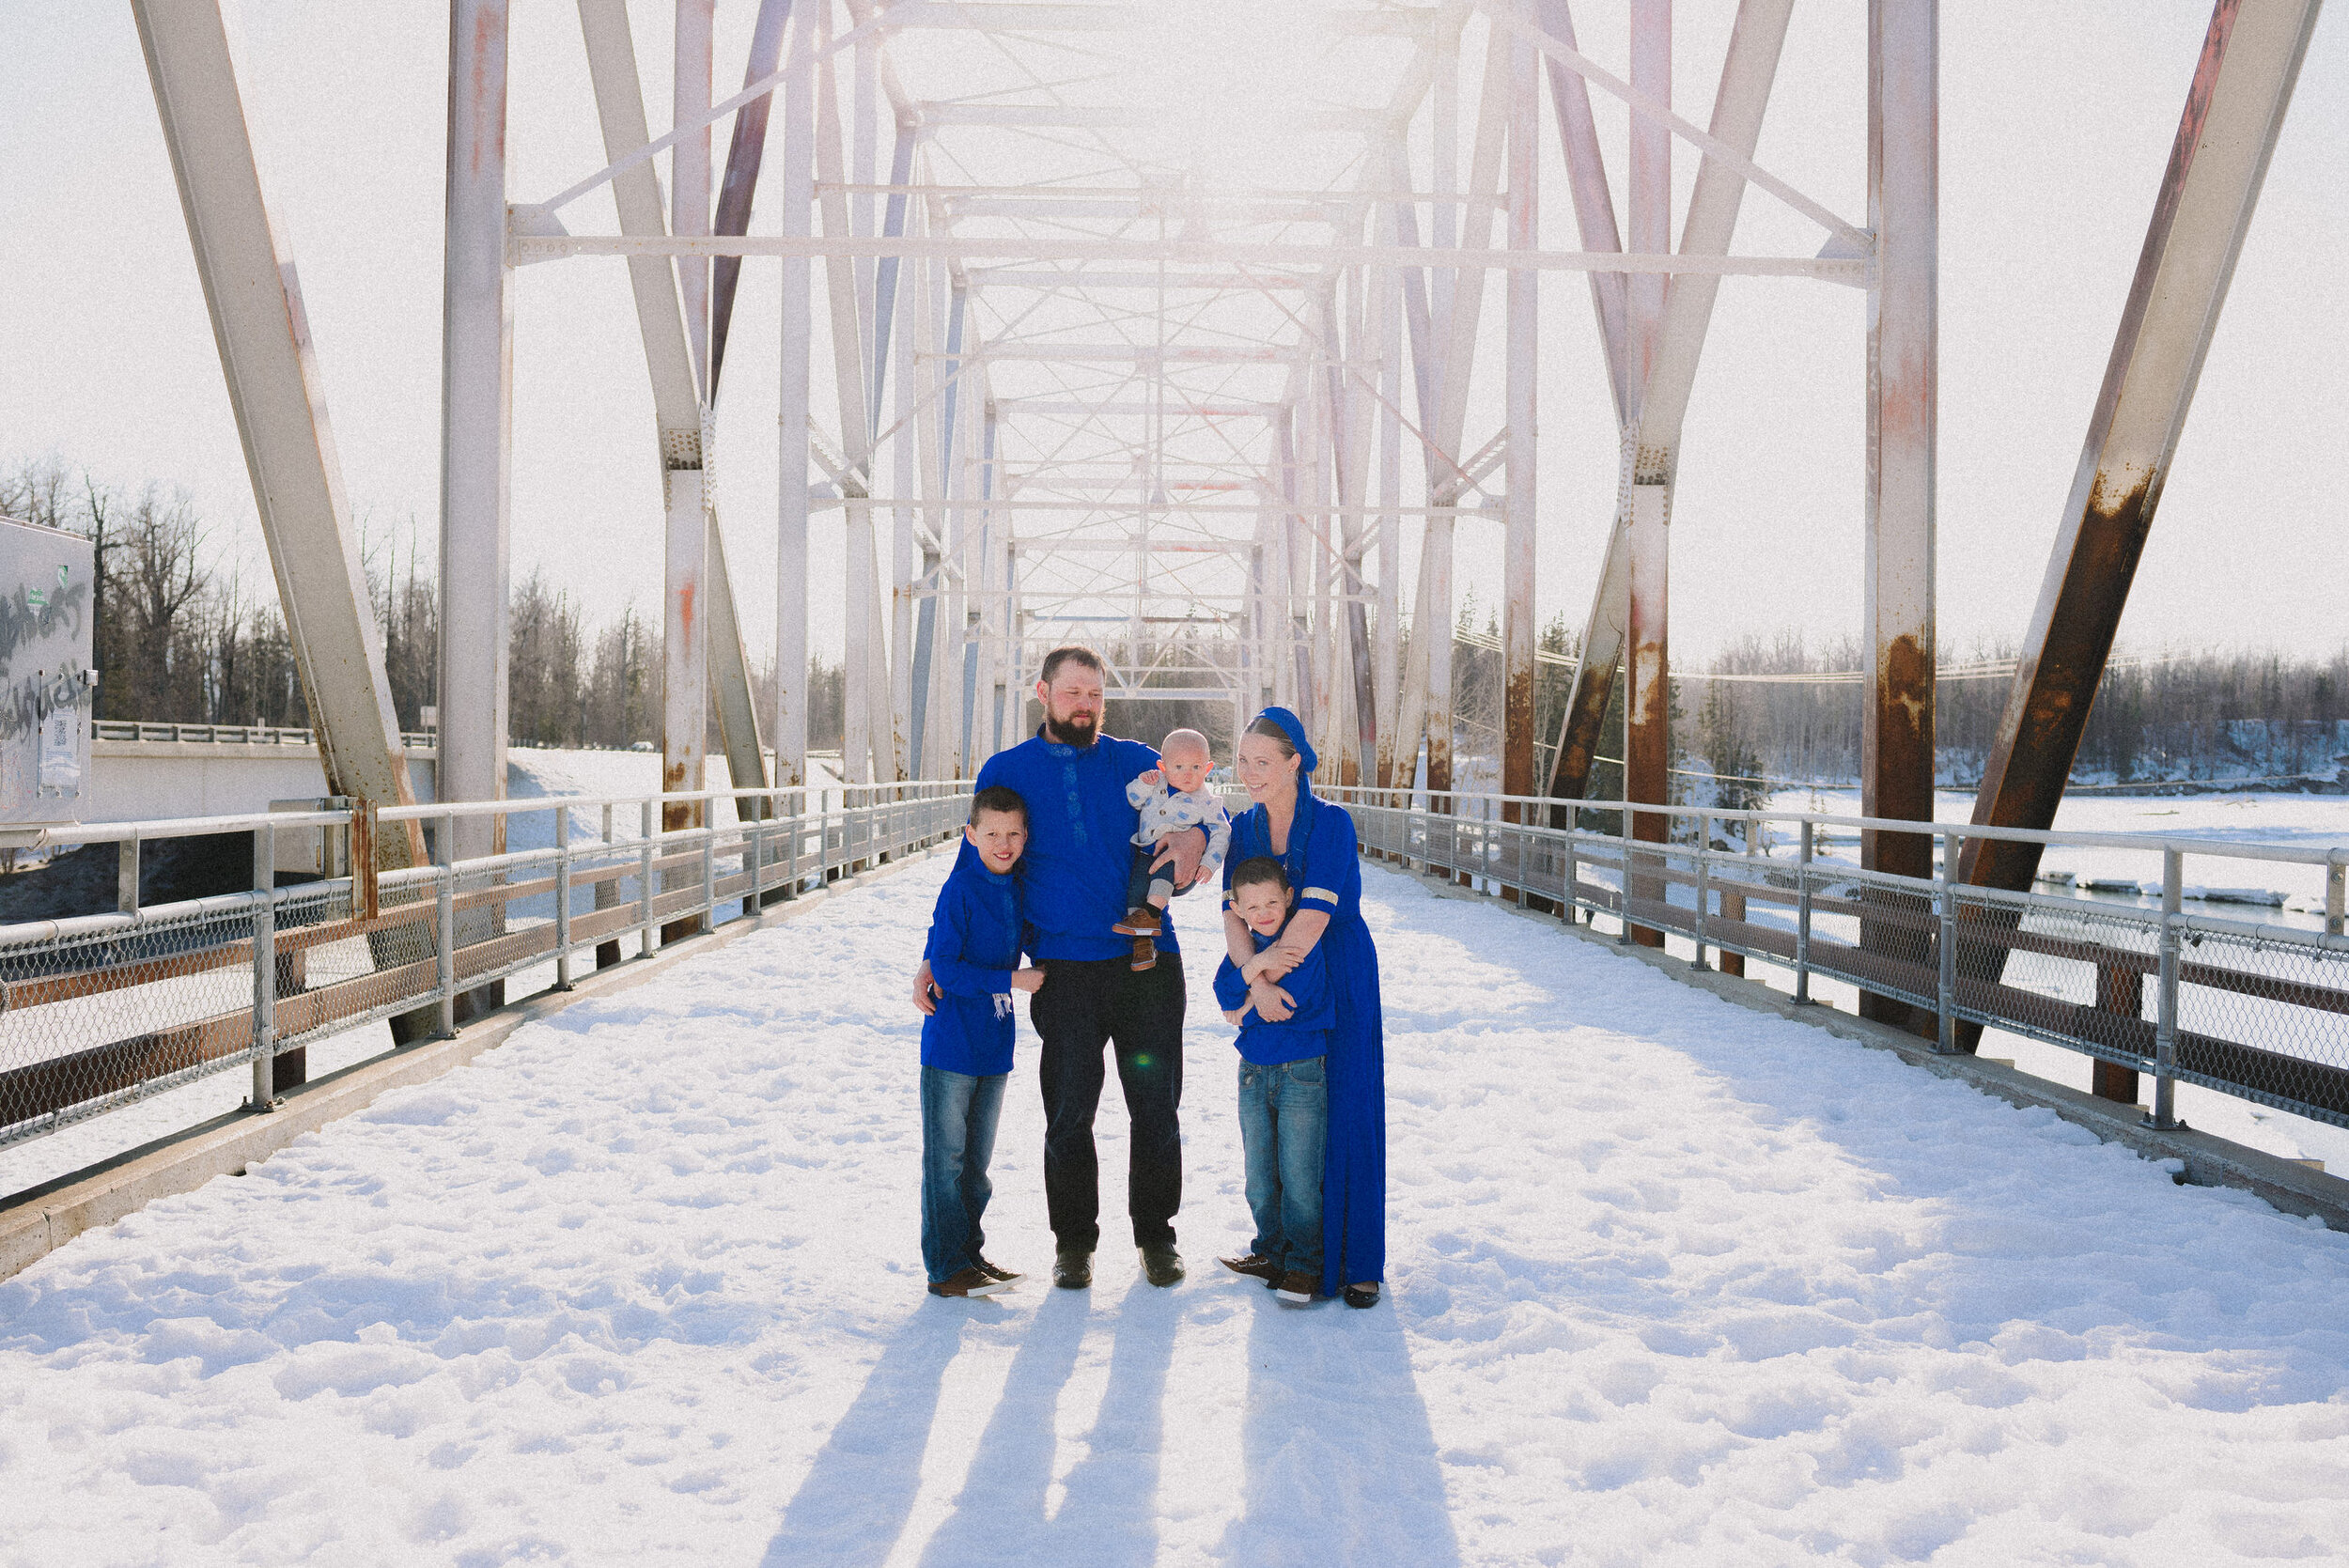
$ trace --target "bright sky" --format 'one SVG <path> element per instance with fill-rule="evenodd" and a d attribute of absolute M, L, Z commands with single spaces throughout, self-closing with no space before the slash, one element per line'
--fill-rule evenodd
<path fill-rule="evenodd" d="M 1939 604 L 1945 649 L 2024 630 L 2209 12 L 2194 0 L 1966 0 L 1943 7 Z M 0 461 L 55 452 L 117 483 L 157 478 L 188 487 L 257 587 L 268 578 L 238 442 L 128 7 L 74 0 L 0 0 L 10 78 L 0 119 Z M 2349 560 L 2339 476 L 2349 465 L 2348 247 L 2349 23 L 2320 23 L 2138 581 L 2123 641 L 2329 650 L 2349 634 Z M 445 8 L 417 0 L 371 7 L 231 0 L 243 88 L 276 213 L 297 254 L 349 490 L 373 541 L 430 539 L 437 515 Z M 1800 626 L 1816 644 L 1859 629 L 1863 297 L 1853 289 L 1796 280 L 1730 280 L 1723 288 L 1688 425 L 1674 520 L 1674 653 L 1697 659 L 1736 635 Z M 518 274 L 512 552 L 517 579 L 538 566 L 600 617 L 658 604 L 660 498 L 649 396 L 620 262 L 578 258 Z M 1582 618 L 1614 489 L 1614 437 L 1582 279 L 1545 275 L 1540 612 Z M 1857 0 L 1812 0 L 1798 8 L 1757 160 L 1838 211 L 1864 222 L 1865 7 Z M 747 268 L 720 417 L 721 503 L 754 660 L 772 636 L 776 264 Z M 514 0 L 511 196 L 540 198 L 603 164 L 574 8 L 565 0 Z M 1682 0 L 1674 107 L 1704 121 L 1733 10 L 1727 0 Z M 1279 96 L 1265 40 L 1219 32 L 1220 49 L 1160 40 L 1190 73 L 1227 68 Z M 1818 231 L 1763 195 L 1748 194 L 1738 250 L 1809 255 Z M 837 514 L 819 514 L 811 589 L 817 645 L 839 644 Z M 669 104 L 667 7 L 639 0 L 638 47 L 656 129 Z M 1623 7 L 1589 0 L 1575 8 L 1584 50 L 1623 69 Z M 719 91 L 739 82 L 753 0 L 721 0 Z M 1499 539 L 1463 529 L 1461 586 L 1498 598 Z M 1553 142 L 1542 174 L 1544 243 L 1577 248 Z M 600 192 L 566 212 L 574 233 L 615 228 Z M 1489 411 L 1470 416 L 1471 446 L 1498 411 L 1499 339 L 1488 336 Z M 1623 115 L 1601 100 L 1599 119 L 1620 190 Z M 1674 154 L 1683 194 L 1696 159 Z"/>

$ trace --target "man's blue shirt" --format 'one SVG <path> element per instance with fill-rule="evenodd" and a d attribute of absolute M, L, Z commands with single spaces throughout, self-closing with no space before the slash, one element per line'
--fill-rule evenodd
<path fill-rule="evenodd" d="M 1008 1073 L 1012 1068 L 1015 1027 L 1010 981 L 1023 946 L 1022 893 L 1018 875 L 989 872 L 965 842 L 965 850 L 940 893 L 925 951 L 936 986 L 944 993 L 922 1027 L 921 1063 L 926 1066 L 974 1076 Z"/>
<path fill-rule="evenodd" d="M 1330 1031 L 1335 1026 L 1334 997 L 1321 943 L 1317 942 L 1293 970 L 1274 983 L 1295 1001 L 1290 1018 L 1275 1023 L 1250 1010 L 1243 1016 L 1236 1044 L 1245 1061 L 1259 1065 L 1272 1065 L 1326 1054 Z M 1240 1009 L 1248 999 L 1248 988 L 1229 955 L 1222 958 L 1213 984 L 1219 1006 L 1225 1011 Z M 1256 953 L 1261 953 L 1279 939 L 1279 933 L 1270 938 L 1249 932 Z"/>
<path fill-rule="evenodd" d="M 1030 837 L 1020 867 L 1027 893 L 1027 918 L 1034 930 L 1028 950 L 1035 958 L 1096 961 L 1127 956 L 1132 941 L 1110 929 L 1128 914 L 1126 895 L 1139 813 L 1125 796 L 1131 779 L 1159 766 L 1158 753 L 1143 743 L 1101 735 L 1082 750 L 1050 740 L 1040 729 L 1037 736 L 988 760 L 975 781 L 978 790 L 1003 784 L 1019 794 L 1028 806 Z M 1163 919 L 1157 942 L 1162 952 L 1178 951 L 1171 917 Z"/>

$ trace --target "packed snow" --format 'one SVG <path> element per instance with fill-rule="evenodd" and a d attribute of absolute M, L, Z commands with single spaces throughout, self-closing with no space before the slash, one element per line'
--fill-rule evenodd
<path fill-rule="evenodd" d="M 12 1500 L 5 1560 L 31 1563 L 1334 1563 L 2230 1562 L 2332 1556 L 2349 1534 L 2349 1241 L 2236 1193 L 2177 1187 L 2163 1167 L 1817 1031 L 1737 1008 L 1547 924 L 1369 868 L 1363 894 L 1387 973 L 1392 1221 L 1389 1298 L 1376 1310 L 1287 1309 L 1212 1262 L 1246 1243 L 1228 1030 L 1196 1004 L 1187 1032 L 1185 1283 L 1153 1290 L 1118 1237 L 1113 1178 L 1096 1285 L 1081 1294 L 1048 1287 L 1034 1046 L 1026 1031 L 999 1146 L 989 1253 L 1032 1280 L 984 1302 L 926 1297 L 917 1250 L 916 1019 L 904 994 L 945 857 L 933 857 L 614 998 L 582 1001 L 452 1076 L 393 1095 L 253 1168 L 83 1237 L 0 1287 L 0 1461 Z M 1192 997 L 1206 996 L 1213 908 L 1180 903 Z M 1105 1170 L 1125 1163 L 1114 1078 L 1099 1121 Z"/>

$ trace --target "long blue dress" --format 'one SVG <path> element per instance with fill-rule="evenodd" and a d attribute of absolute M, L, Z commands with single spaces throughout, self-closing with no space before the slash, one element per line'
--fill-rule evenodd
<path fill-rule="evenodd" d="M 1329 1116 L 1323 1202 L 1325 1237 L 1323 1291 L 1333 1296 L 1346 1283 L 1383 1281 L 1385 1240 L 1385 1151 L 1383 1025 L 1377 952 L 1361 910 L 1361 877 L 1356 828 L 1346 810 L 1314 797 L 1300 770 L 1298 805 L 1285 854 L 1274 854 L 1266 809 L 1259 803 L 1235 820 L 1223 873 L 1227 902 L 1233 867 L 1251 858 L 1268 857 L 1283 861 L 1300 909 L 1319 909 L 1330 917 L 1318 946 L 1325 956 L 1337 1010 L 1326 1067 Z"/>

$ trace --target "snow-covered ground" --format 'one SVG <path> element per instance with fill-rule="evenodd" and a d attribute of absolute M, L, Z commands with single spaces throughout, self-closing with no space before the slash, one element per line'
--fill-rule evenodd
<path fill-rule="evenodd" d="M 233 1063 L 211 1074 L 26 1142 L 0 1149 L 0 1196 L 60 1178 L 237 1109 L 248 1096 L 250 1067 Z M 552 796 L 607 798 L 646 795 L 660 790 L 661 758 L 657 753 L 515 748 L 509 753 L 508 797 L 521 802 Z M 388 1023 L 377 1022 L 325 1038 L 307 1047 L 307 1074 L 312 1080 L 387 1051 L 393 1046 Z M 555 844 L 552 810 L 520 810 L 509 815 L 508 847 L 515 851 L 550 848 Z M 507 995 L 523 997 L 553 984 L 554 968 L 551 962 L 526 969 L 507 981 Z M 601 810 L 579 807 L 571 813 L 572 842 L 583 846 L 600 840 Z M 552 894 L 517 903 L 512 912 L 516 926 L 554 918 Z M 810 757 L 810 781 L 836 787 L 840 781 L 835 758 Z M 614 814 L 614 841 L 635 838 L 638 820 L 624 808 Z M 710 788 L 729 788 L 724 758 L 710 758 Z M 720 906 L 721 920 L 739 912 L 739 900 Z M 721 858 L 723 868 L 739 869 L 740 860 Z"/>
<path fill-rule="evenodd" d="M 1392 1218 L 1389 1302 L 1291 1312 L 1211 1263 L 1245 1242 L 1228 1032 L 1201 1005 L 1187 1034 L 1185 1284 L 1154 1291 L 1116 1238 L 1125 1123 L 1112 1079 L 1100 1122 L 1110 1231 L 1094 1289 L 946 1303 L 923 1295 L 916 1245 L 915 1017 L 902 997 L 943 856 L 622 995 L 576 1005 L 466 1068 L 300 1141 L 243 1177 L 161 1202 L 0 1284 L 0 1469 L 9 1480 L 8 1562 L 1243 1563 L 2229 1562 L 2331 1556 L 2349 1536 L 2349 1241 L 2228 1192 L 2177 1188 L 2159 1166 L 1813 1030 L 1741 1010 L 1540 923 L 1366 868 L 1365 899 L 1387 969 Z M 1048 1265 L 1033 1045 L 1023 1044 L 997 1157 L 991 1254 L 1034 1273 Z M 1206 995 L 1211 908 L 1181 905 L 1193 998 Z"/>

